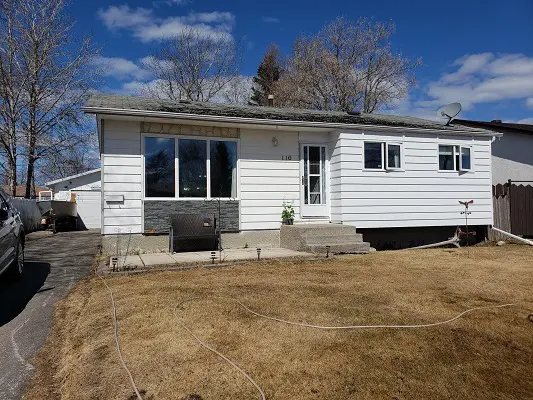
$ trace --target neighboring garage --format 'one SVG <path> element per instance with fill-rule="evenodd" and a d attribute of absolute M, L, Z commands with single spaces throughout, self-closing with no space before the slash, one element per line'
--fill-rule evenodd
<path fill-rule="evenodd" d="M 59 179 L 46 183 L 46 185 L 53 191 L 55 199 L 67 200 L 75 197 L 76 201 L 80 228 L 90 229 L 101 228 L 101 169 L 96 169 L 79 174 Z"/>

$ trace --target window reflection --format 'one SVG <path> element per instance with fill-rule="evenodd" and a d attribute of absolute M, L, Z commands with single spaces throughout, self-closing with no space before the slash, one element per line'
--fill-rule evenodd
<path fill-rule="evenodd" d="M 147 137 L 145 140 L 145 197 L 175 197 L 175 148 L 173 139 Z"/>

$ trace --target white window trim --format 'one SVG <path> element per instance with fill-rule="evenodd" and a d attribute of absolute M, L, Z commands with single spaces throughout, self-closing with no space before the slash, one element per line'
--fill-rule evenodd
<path fill-rule="evenodd" d="M 404 158 L 403 143 L 401 142 L 386 142 L 385 145 L 385 169 L 388 171 L 404 171 Z M 401 147 L 400 148 L 400 167 L 389 167 L 388 162 L 388 149 L 389 145 L 393 145 Z"/>
<path fill-rule="evenodd" d="M 384 172 L 399 172 L 405 171 L 404 154 L 404 149 L 403 142 L 399 141 L 365 140 L 363 142 L 362 154 L 363 152 L 363 171 Z M 381 144 L 381 148 L 382 168 L 366 168 L 365 166 L 366 162 L 365 157 L 365 143 L 374 143 Z M 388 167 L 388 145 L 400 145 L 400 168 L 392 167 Z"/>
<path fill-rule="evenodd" d="M 142 192 L 141 201 L 199 201 L 212 200 L 211 196 L 210 169 L 210 140 L 236 142 L 237 154 L 237 171 L 236 175 L 237 181 L 237 197 L 233 198 L 227 197 L 219 199 L 222 201 L 235 201 L 240 200 L 240 138 L 207 137 L 203 136 L 187 135 L 161 134 L 147 133 L 141 133 L 141 153 L 142 163 L 141 177 L 142 183 L 141 188 Z M 145 175 L 145 139 L 150 137 L 155 138 L 165 138 L 174 139 L 175 151 L 175 197 L 146 197 L 145 184 L 146 180 Z M 178 139 L 186 139 L 203 140 L 207 142 L 207 158 L 206 162 L 207 174 L 207 197 L 179 197 L 179 164 Z"/>
<path fill-rule="evenodd" d="M 385 152 L 384 147 L 385 149 L 385 143 L 384 141 L 374 140 L 364 140 L 363 143 L 362 154 L 363 152 L 363 170 L 366 171 L 372 171 L 376 172 L 381 171 L 385 171 L 385 159 L 384 161 Z M 366 165 L 365 146 L 368 143 L 381 144 L 381 151 L 382 167 L 380 168 L 368 168 L 364 165 Z"/>
<path fill-rule="evenodd" d="M 459 146 L 459 171 L 464 172 L 472 172 L 473 170 L 473 151 L 472 146 Z M 468 148 L 470 152 L 470 168 L 463 168 L 462 161 L 462 153 L 464 148 Z"/>
<path fill-rule="evenodd" d="M 463 145 L 455 143 L 439 143 L 437 146 L 437 171 L 440 173 L 450 174 L 451 173 L 457 174 L 460 173 L 474 173 L 474 165 L 473 146 L 469 145 Z M 440 146 L 452 146 L 453 170 L 448 170 L 440 169 Z M 461 154 L 463 148 L 470 148 L 470 157 L 471 169 L 462 169 L 462 159 Z M 457 158 L 459 158 L 459 165 L 457 165 Z M 459 149 L 459 151 L 456 150 Z"/>

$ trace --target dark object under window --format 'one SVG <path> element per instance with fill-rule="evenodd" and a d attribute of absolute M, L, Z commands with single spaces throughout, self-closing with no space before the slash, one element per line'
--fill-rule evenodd
<path fill-rule="evenodd" d="M 383 169 L 383 143 L 371 142 L 364 142 L 364 168 L 369 169 Z"/>
<path fill-rule="evenodd" d="M 175 144 L 174 139 L 163 138 L 145 137 L 145 197 L 175 197 Z"/>
<path fill-rule="evenodd" d="M 207 141 L 203 140 L 185 139 L 178 139 L 179 166 L 179 197 L 199 198 L 203 198 L 207 197 Z"/>
<path fill-rule="evenodd" d="M 211 140 L 210 145 L 210 174 L 211 186 L 211 197 L 233 198 L 237 197 L 236 188 L 237 148 L 237 143 L 232 141 L 221 141 Z"/>
<path fill-rule="evenodd" d="M 216 222 L 214 214 L 202 213 L 198 214 L 179 214 L 171 216 L 171 225 L 170 238 L 171 252 L 176 252 L 208 250 L 217 250 L 217 244 Z"/>

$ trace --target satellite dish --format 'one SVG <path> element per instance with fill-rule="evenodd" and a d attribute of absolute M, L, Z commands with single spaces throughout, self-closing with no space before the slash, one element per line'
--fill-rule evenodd
<path fill-rule="evenodd" d="M 459 103 L 452 103 L 445 106 L 444 106 L 437 111 L 437 116 L 441 118 L 448 118 L 446 125 L 449 125 L 451 121 L 454 117 L 458 115 L 462 108 L 461 104 Z"/>

